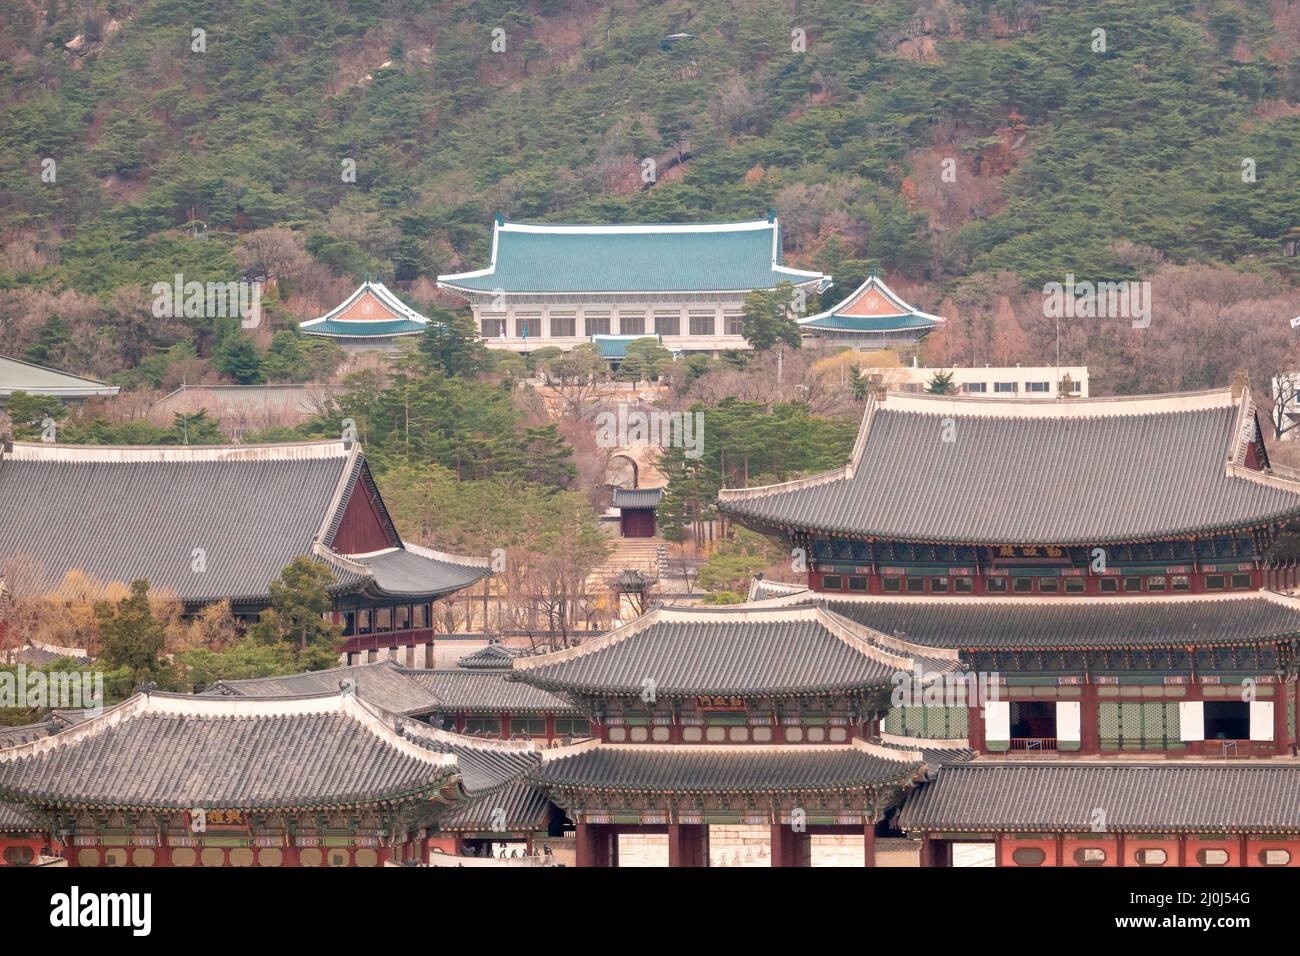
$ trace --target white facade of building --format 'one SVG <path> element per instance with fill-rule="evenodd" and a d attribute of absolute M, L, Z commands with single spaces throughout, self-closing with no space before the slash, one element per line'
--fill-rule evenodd
<path fill-rule="evenodd" d="M 951 374 L 956 395 L 983 398 L 1057 398 L 1058 383 L 1068 375 L 1071 383 L 1070 393 L 1073 397 L 1090 398 L 1087 366 L 985 367 L 910 368 L 867 368 L 862 370 L 864 375 L 880 377 L 880 381 L 889 391 L 924 392 L 937 372 Z"/>

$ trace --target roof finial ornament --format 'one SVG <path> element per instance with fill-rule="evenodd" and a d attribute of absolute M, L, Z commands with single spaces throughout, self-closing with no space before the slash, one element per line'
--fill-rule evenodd
<path fill-rule="evenodd" d="M 147 697 L 151 696 L 153 692 L 157 690 L 157 684 L 153 681 L 144 681 L 137 688 L 137 692 L 143 694 Z"/>
<path fill-rule="evenodd" d="M 356 685 L 354 680 L 350 678 L 345 678 L 338 683 L 341 696 L 347 697 L 355 695 Z"/>

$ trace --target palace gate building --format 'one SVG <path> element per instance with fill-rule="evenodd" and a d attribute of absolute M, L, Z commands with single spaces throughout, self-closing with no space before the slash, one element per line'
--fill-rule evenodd
<path fill-rule="evenodd" d="M 670 866 L 701 866 L 708 861 L 710 825 L 751 825 L 769 832 L 773 866 L 809 865 L 814 835 L 852 834 L 863 838 L 865 865 L 875 864 L 875 836 L 908 788 L 926 773 L 928 765 L 966 757 L 962 740 L 950 751 L 927 752 L 921 742 L 882 738 L 876 732 L 878 716 L 887 709 L 896 677 L 921 668 L 932 680 L 959 667 L 956 652 L 921 648 L 864 627 L 819 606 L 754 610 L 657 607 L 631 623 L 576 647 L 513 660 L 513 678 L 569 700 L 590 718 L 593 736 L 589 741 L 545 751 L 526 779 L 549 796 L 576 826 L 578 866 L 617 866 L 621 834 L 667 834 Z"/>

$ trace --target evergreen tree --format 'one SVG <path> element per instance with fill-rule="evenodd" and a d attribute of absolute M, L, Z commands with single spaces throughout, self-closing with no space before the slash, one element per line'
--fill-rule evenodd
<path fill-rule="evenodd" d="M 430 312 L 430 322 L 420 338 L 419 348 L 430 364 L 450 376 L 473 377 L 481 374 L 490 368 L 491 362 L 471 315 L 444 309 L 435 309 Z"/>
<path fill-rule="evenodd" d="M 226 375 L 239 384 L 254 384 L 263 380 L 260 360 L 257 349 L 252 339 L 238 333 L 231 333 L 222 340 L 213 354 L 211 362 L 214 368 Z"/>
<path fill-rule="evenodd" d="M 163 659 L 165 644 L 165 629 L 153 616 L 149 600 L 149 583 L 142 578 L 132 582 L 129 595 L 114 603 L 102 601 L 96 603 L 95 612 L 101 639 L 100 659 L 110 668 L 126 668 L 133 686 L 149 681 L 164 689 L 173 689 L 178 685 L 172 664 Z"/>
<path fill-rule="evenodd" d="M 747 295 L 744 303 L 742 333 L 745 338 L 756 351 L 766 351 L 780 342 L 798 349 L 801 343 L 800 329 L 791 312 L 790 306 L 793 288 L 789 282 L 783 282 L 774 290 L 754 290 Z"/>
<path fill-rule="evenodd" d="M 301 555 L 293 560 L 270 585 L 271 604 L 250 631 L 252 637 L 263 644 L 289 647 L 298 666 L 308 670 L 323 669 L 336 664 L 341 627 L 322 617 L 334 607 L 329 588 L 335 579 L 328 566 Z"/>
<path fill-rule="evenodd" d="M 926 387 L 926 391 L 931 394 L 942 395 L 950 395 L 956 392 L 953 373 L 937 370 L 932 376 Z"/>

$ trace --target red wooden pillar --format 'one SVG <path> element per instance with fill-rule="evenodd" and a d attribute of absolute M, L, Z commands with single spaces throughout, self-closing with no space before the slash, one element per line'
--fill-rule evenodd
<path fill-rule="evenodd" d="M 669 824 L 668 831 L 669 867 L 692 867 L 699 868 L 708 866 L 708 830 L 706 825 L 697 825 Z"/>
<path fill-rule="evenodd" d="M 1099 729 L 1099 713 L 1097 687 L 1089 678 L 1082 686 L 1081 713 L 1081 754 L 1100 754 Z"/>
<path fill-rule="evenodd" d="M 579 867 L 617 867 L 617 835 L 613 828 L 605 825 L 579 823 L 576 828 L 575 853 L 575 864 Z"/>
<path fill-rule="evenodd" d="M 983 705 L 979 703 L 977 694 L 977 700 L 974 705 L 968 708 L 968 741 L 972 750 L 983 751 L 985 747 L 985 732 L 983 716 Z"/>
<path fill-rule="evenodd" d="M 864 825 L 864 867 L 876 867 L 876 824 L 869 822 Z"/>
<path fill-rule="evenodd" d="M 1287 723 L 1289 686 L 1285 683 L 1277 683 L 1274 701 L 1274 725 L 1273 729 L 1274 739 L 1274 753 L 1280 755 L 1289 754 L 1290 747 Z"/>
<path fill-rule="evenodd" d="M 772 867 L 811 867 L 811 838 L 807 832 L 796 832 L 789 825 L 773 824 L 770 829 Z"/>
<path fill-rule="evenodd" d="M 592 826 L 588 824 L 578 823 L 575 828 L 575 866 L 581 868 L 591 867 L 595 865 L 592 842 L 595 835 L 592 831 Z"/>

